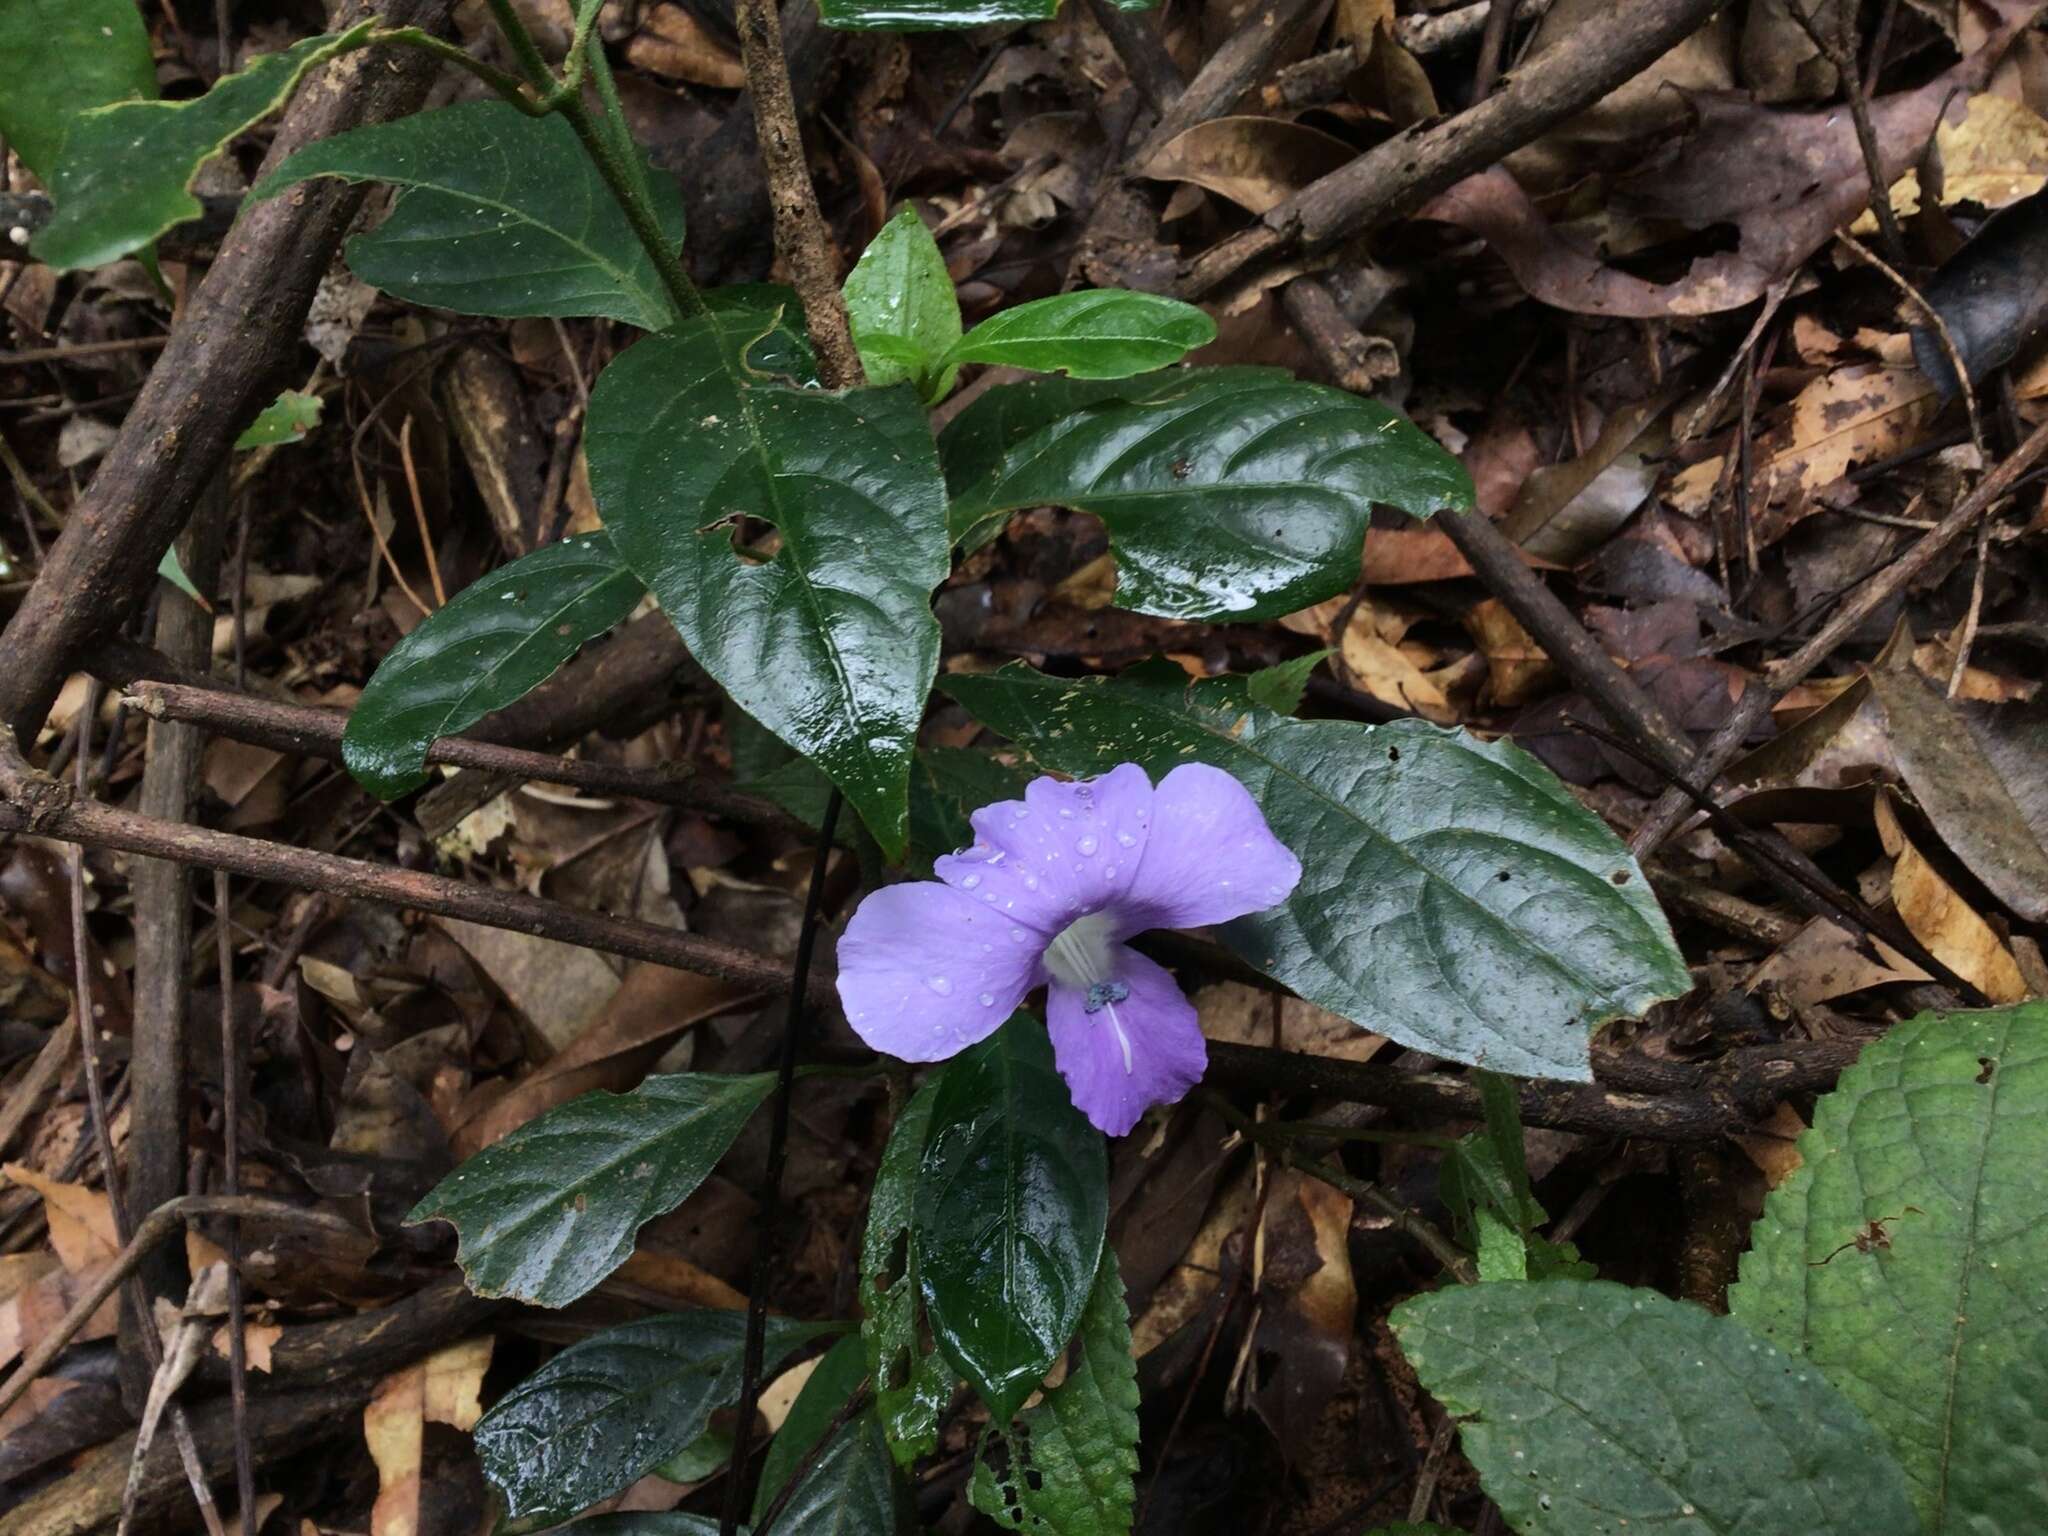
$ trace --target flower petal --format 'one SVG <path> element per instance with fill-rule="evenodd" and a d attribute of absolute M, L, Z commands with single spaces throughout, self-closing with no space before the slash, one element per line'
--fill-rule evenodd
<path fill-rule="evenodd" d="M 1288 897 L 1301 876 L 1301 862 L 1272 834 L 1258 805 L 1236 777 L 1206 764 L 1184 764 L 1169 771 L 1155 790 L 1152 835 L 1118 910 L 1118 933 L 1121 938 L 1152 928 L 1190 928 L 1219 923 L 1269 908 Z"/>
<path fill-rule="evenodd" d="M 1206 1045 L 1195 1010 L 1167 970 L 1121 944 L 1112 950 L 1116 986 L 1096 989 L 1096 1011 L 1088 1012 L 1089 993 L 1057 982 L 1049 988 L 1047 1018 L 1057 1066 L 1077 1105 L 1097 1128 L 1114 1137 L 1128 1133 L 1150 1105 L 1178 1101 L 1201 1077 L 1206 1065 Z"/>
<path fill-rule="evenodd" d="M 1099 778 L 1070 783 L 1043 776 L 1027 786 L 1025 801 L 998 802 L 976 810 L 971 819 L 978 841 L 967 850 L 935 860 L 934 871 L 943 882 L 1050 938 L 1076 918 L 1121 901 L 1144 854 L 1153 813 L 1153 788 L 1142 768 L 1125 763 Z"/>
<path fill-rule="evenodd" d="M 1038 980 L 1044 937 L 1010 922 L 969 895 L 935 882 L 908 882 L 878 889 L 863 900 L 838 943 L 838 990 L 851 1027 L 872 1048 L 911 1061 L 941 1060 L 984 1038 L 1004 1022 Z"/>

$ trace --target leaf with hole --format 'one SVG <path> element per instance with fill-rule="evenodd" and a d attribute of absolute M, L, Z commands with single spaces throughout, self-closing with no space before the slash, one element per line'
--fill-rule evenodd
<path fill-rule="evenodd" d="M 914 207 L 906 205 L 876 234 L 845 281 L 843 295 L 852 331 L 870 385 L 884 386 L 909 380 L 929 402 L 943 397 L 950 385 L 951 369 L 941 370 L 940 362 L 962 333 L 961 315 L 953 283 L 937 244 Z"/>
<path fill-rule="evenodd" d="M 929 595 L 950 569 L 943 486 L 925 413 L 908 386 L 837 393 L 790 387 L 774 374 L 797 371 L 788 347 L 775 344 L 773 315 L 724 313 L 697 317 L 631 348 L 605 371 L 592 393 L 586 438 L 592 489 L 618 552 L 654 592 L 694 656 L 746 712 L 822 768 L 844 792 L 890 858 L 900 857 L 907 842 L 908 782 L 914 739 L 937 664 L 940 638 Z"/>
<path fill-rule="evenodd" d="M 1048 1530 L 1063 1536 L 1127 1536 L 1133 1519 L 1140 1401 L 1124 1287 L 1114 1250 L 1105 1248 L 1067 1375 L 1037 1406 L 1027 1410 L 1008 1429 L 990 1426 L 972 1473 L 968 1496 L 974 1507 L 1007 1529 Z"/>
<path fill-rule="evenodd" d="M 412 792 L 426 782 L 426 753 L 437 738 L 461 731 L 495 710 L 511 705 L 551 675 L 583 645 L 626 618 L 646 589 L 614 552 L 607 534 L 600 532 L 547 545 L 476 580 L 428 617 L 385 656 L 352 712 L 343 737 L 343 760 L 358 782 L 387 800 Z"/>
<path fill-rule="evenodd" d="M 611 1328 L 571 1345 L 505 1395 L 477 1424 L 473 1437 L 486 1474 L 504 1495 L 508 1517 L 561 1520 L 622 1490 L 699 1439 L 715 1410 L 736 1401 L 741 1386 L 746 1314 L 739 1310 L 671 1312 Z M 770 1316 L 763 1363 L 770 1370 L 802 1342 L 830 1328 Z"/>
<path fill-rule="evenodd" d="M 978 542 L 1017 509 L 1051 504 L 1091 513 L 1103 521 L 1117 556 L 1117 606 L 1170 618 L 1248 621 L 1285 615 L 1347 590 L 1357 581 L 1372 506 L 1385 503 L 1418 516 L 1472 504 L 1472 483 L 1461 465 L 1412 423 L 1383 405 L 1266 368 L 1181 369 L 1122 381 L 1043 379 L 992 387 L 958 415 L 941 435 L 955 540 Z"/>
<path fill-rule="evenodd" d="M 70 126 L 48 184 L 55 212 L 31 242 L 34 254 L 56 270 L 103 266 L 145 246 L 165 231 L 203 212 L 189 188 L 201 168 L 235 137 L 281 105 L 306 71 L 363 43 L 374 27 L 368 20 L 340 34 L 310 37 L 281 52 L 258 57 L 193 100 L 124 102 L 79 115 Z"/>
<path fill-rule="evenodd" d="M 384 222 L 347 243 L 348 265 L 363 282 L 413 302 L 480 316 L 607 317 L 655 331 L 675 323 L 675 310 L 651 259 L 567 122 L 558 114 L 531 118 L 502 100 L 476 100 L 353 130 L 299 149 L 251 192 L 259 200 L 314 177 L 386 182 L 402 191 Z M 661 227 L 672 248 L 682 245 L 684 209 L 673 178 L 654 170 L 647 177 Z"/>
<path fill-rule="evenodd" d="M 1169 367 L 1193 350 L 1216 340 L 1216 325 L 1203 310 L 1178 300 L 1143 292 L 1109 289 L 1060 294 L 1007 308 L 981 322 L 954 344 L 944 361 L 947 366 L 971 363 L 999 365 L 1090 380 L 1121 379 Z"/>
<path fill-rule="evenodd" d="M 125 100 L 152 100 L 159 94 L 148 32 L 134 0 L 0 0 L 0 135 L 29 171 L 46 183 L 50 180 L 72 122 L 82 113 Z"/>
<path fill-rule="evenodd" d="M 2048 1004 L 2036 1002 L 1992 1012 L 1920 1015 L 1870 1045 L 1817 1107 L 1812 1126 L 1799 1140 L 1800 1167 L 1769 1195 L 1729 1299 L 1732 1316 L 1824 1372 L 1891 1442 L 1930 1533 L 2048 1529 L 2048 1484 L 2040 1473 L 2048 1426 L 2048 1239 Z"/>
<path fill-rule="evenodd" d="M 1006 1423 L 1051 1367 L 1079 1326 L 1103 1249 L 1107 1215 L 1107 1162 L 1103 1139 L 1074 1106 L 1054 1063 L 1049 1039 L 1039 1019 L 1020 1011 L 995 1033 L 945 1063 L 934 1098 L 915 1199 L 912 1246 L 920 1288 L 938 1347 L 987 1402 L 994 1423 Z"/>
<path fill-rule="evenodd" d="M 747 1075 L 677 1074 L 650 1077 L 630 1093 L 591 1092 L 543 1114 L 462 1164 L 413 1208 L 406 1221 L 446 1220 L 458 1230 L 458 1262 L 474 1292 L 552 1307 L 564 1306 L 587 1292 L 628 1259 L 640 1225 L 679 1206 L 708 1175 L 774 1085 L 773 1073 Z"/>
<path fill-rule="evenodd" d="M 1282 843 L 1314 859 L 1283 905 L 1225 926 L 1219 936 L 1248 961 L 1310 1001 L 1408 1045 L 1512 1074 L 1588 1080 L 1590 1028 L 1691 990 L 1691 976 L 1640 870 L 1610 830 L 1520 748 L 1409 720 L 1381 726 L 1287 719 L 1251 705 L 1240 680 L 1191 688 L 1180 669 L 1162 663 L 1118 678 L 1054 679 L 1017 665 L 985 676 L 949 675 L 942 688 L 1049 769 L 1086 776 L 1135 760 L 1157 779 L 1184 761 L 1210 762 L 1244 783 Z"/>
<path fill-rule="evenodd" d="M 904 1467 L 936 1448 L 940 1414 L 951 1398 L 956 1376 L 941 1353 L 924 1345 L 921 1328 L 922 1307 L 912 1235 L 913 1208 L 933 1103 L 941 1077 L 935 1073 L 911 1096 L 898 1116 L 882 1156 L 871 1193 L 861 1252 L 862 1339 L 865 1363 L 873 1378 L 876 1408 L 895 1459 Z"/>
<path fill-rule="evenodd" d="M 1649 1291 L 1600 1281 L 1561 1280 L 1458 1286 L 1404 1302 L 1390 1315 L 1394 1332 L 1421 1382 L 1460 1423 L 1460 1446 L 1513 1529 L 1534 1536 L 1623 1536 L 1654 1529 L 1692 1536 L 1912 1536 L 1919 1528 L 1899 1469 L 1865 1418 L 1815 1370 L 1756 1337 L 1735 1321 Z"/>

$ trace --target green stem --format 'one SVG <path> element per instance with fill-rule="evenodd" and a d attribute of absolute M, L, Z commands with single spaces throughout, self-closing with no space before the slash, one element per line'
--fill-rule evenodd
<path fill-rule="evenodd" d="M 546 116 L 551 109 L 545 102 L 536 100 L 528 94 L 521 79 L 472 56 L 462 49 L 417 27 L 405 27 L 372 32 L 365 40 L 365 44 L 387 44 L 414 49 L 466 70 L 487 85 L 502 98 L 526 115 L 536 117 Z"/>
<path fill-rule="evenodd" d="M 586 53 L 592 47 L 595 25 L 604 5 L 600 0 L 579 17 L 565 61 L 562 86 L 564 93 L 575 94 L 580 92 L 583 74 L 587 59 L 594 58 L 602 65 L 601 45 L 594 52 Z"/>
<path fill-rule="evenodd" d="M 596 62 L 594 73 L 605 108 L 605 118 L 595 118 L 582 100 L 580 88 L 556 80 L 510 0 L 489 0 L 490 8 L 531 86 L 540 93 L 547 110 L 559 111 L 569 122 L 656 268 L 679 319 L 709 312 L 660 225 L 607 67 L 602 58 L 600 40 L 585 30 L 585 49 Z"/>

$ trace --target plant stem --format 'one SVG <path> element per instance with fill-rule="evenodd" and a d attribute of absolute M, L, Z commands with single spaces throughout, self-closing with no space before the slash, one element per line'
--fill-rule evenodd
<path fill-rule="evenodd" d="M 759 1399 L 765 1344 L 766 1294 L 773 1270 L 773 1236 L 778 1220 L 791 1114 L 791 1101 L 805 1019 L 804 994 L 822 913 L 824 890 L 843 798 L 836 787 L 828 797 L 818 838 L 792 972 L 793 992 L 785 1024 L 757 1228 L 758 1244 L 749 1295 L 742 1377 L 726 1498 L 720 1525 L 721 1536 L 736 1536 L 746 1493 L 745 1475 Z"/>
<path fill-rule="evenodd" d="M 465 70 L 487 85 L 503 99 L 526 115 L 536 117 L 546 116 L 551 109 L 546 101 L 535 99 L 528 94 L 521 79 L 471 55 L 462 49 L 416 26 L 372 32 L 365 40 L 365 44 L 386 44 L 414 49 Z"/>

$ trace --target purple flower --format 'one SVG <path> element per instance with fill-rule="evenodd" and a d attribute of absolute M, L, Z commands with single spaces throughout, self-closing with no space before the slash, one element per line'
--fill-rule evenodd
<path fill-rule="evenodd" d="M 838 945 L 838 990 L 853 1029 L 875 1049 L 915 1062 L 945 1059 L 994 1032 L 1037 985 L 1049 985 L 1047 1021 L 1057 1065 L 1077 1105 L 1104 1133 L 1124 1135 L 1151 1104 L 1175 1102 L 1202 1076 L 1207 1054 L 1195 1011 L 1168 972 L 1122 942 L 1146 929 L 1203 927 L 1265 909 L 1285 899 L 1301 876 L 1300 862 L 1273 835 L 1248 791 L 1226 772 L 1198 763 L 1175 767 L 1155 789 L 1143 769 L 1128 763 L 1097 779 L 1070 783 L 1043 776 L 1027 786 L 1025 800 L 993 803 L 972 814 L 976 843 L 934 863 L 938 880 L 885 886 L 862 901 Z"/>

